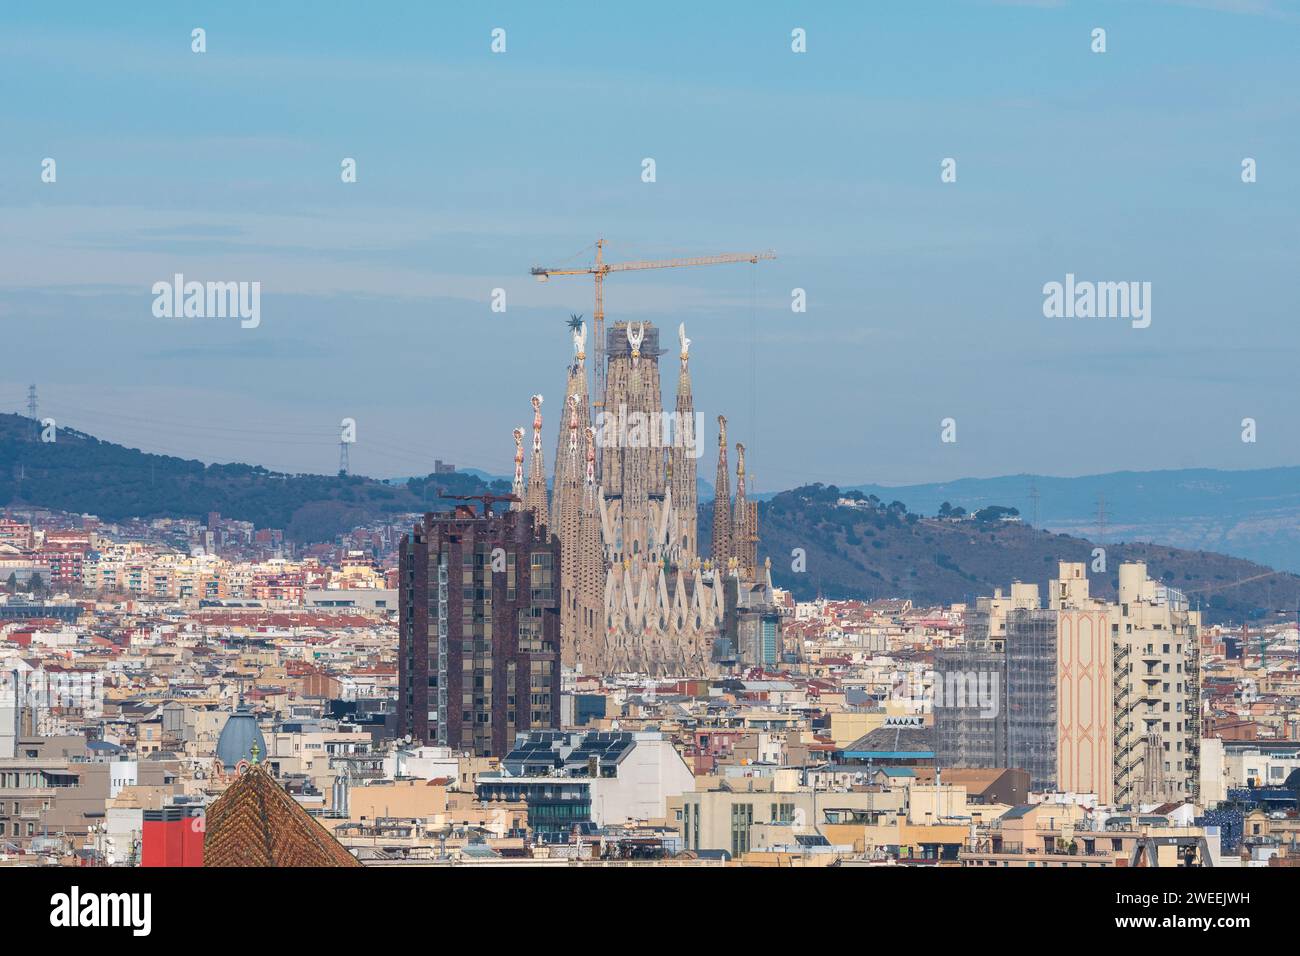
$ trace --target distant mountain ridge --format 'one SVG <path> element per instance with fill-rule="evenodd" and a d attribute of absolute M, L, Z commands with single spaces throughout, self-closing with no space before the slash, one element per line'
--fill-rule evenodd
<path fill-rule="evenodd" d="M 1013 507 L 1029 517 L 1028 489 L 1035 485 L 1046 524 L 1089 531 L 1089 497 L 1096 488 L 1116 515 L 1106 526 L 1107 571 L 1093 576 L 1096 593 L 1113 595 L 1115 571 L 1122 560 L 1146 560 L 1152 575 L 1187 592 L 1213 622 L 1294 613 L 1300 598 L 1300 577 L 1205 548 L 1172 547 L 1179 541 L 1216 536 L 1241 549 L 1267 543 L 1268 535 L 1281 554 L 1296 540 L 1300 495 L 1289 492 L 1288 482 L 1300 485 L 1300 468 L 1249 472 L 1184 471 L 1115 474 L 1073 479 L 1016 476 L 904 487 L 861 486 L 848 490 L 818 484 L 766 496 L 760 503 L 760 555 L 771 556 L 774 580 L 800 597 L 910 597 L 923 604 L 967 601 L 1017 580 L 1046 584 L 1060 560 L 1091 562 L 1095 542 L 1077 534 L 1034 528 L 1020 521 L 951 521 L 931 517 L 945 501 L 971 512 L 993 505 Z M 126 448 L 65 427 L 54 443 L 39 442 L 30 418 L 0 413 L 0 505 L 25 505 L 97 515 L 109 522 L 134 517 L 203 517 L 213 511 L 266 528 L 282 528 L 294 542 L 329 541 L 345 530 L 400 514 L 448 508 L 453 502 L 439 494 L 508 493 L 510 483 L 471 470 L 413 478 L 399 484 L 362 477 L 279 473 L 247 464 L 210 464 Z M 699 541 L 711 539 L 711 497 L 701 497 Z M 1115 543 L 1120 539 L 1164 528 L 1172 541 Z M 840 497 L 858 498 L 863 507 L 839 507 Z M 1183 516 L 1178 506 L 1196 509 L 1196 519 Z"/>
<path fill-rule="evenodd" d="M 1145 561 L 1151 576 L 1185 592 L 1209 623 L 1295 617 L 1300 599 L 1300 577 L 1235 557 L 1147 543 L 1105 544 L 1105 573 L 1092 571 L 1095 543 L 1084 538 L 1037 529 L 1017 520 L 949 520 L 923 517 L 907 510 L 896 497 L 857 508 L 837 505 L 842 496 L 865 494 L 814 484 L 782 493 L 760 504 L 760 556 L 770 556 L 774 583 L 790 589 L 797 598 L 910 598 L 922 606 L 971 601 L 1017 581 L 1038 584 L 1045 602 L 1047 581 L 1056 576 L 1060 560 L 1087 563 L 1092 593 L 1111 599 L 1116 594 L 1119 563 L 1126 561 Z M 700 541 L 708 541 L 712 532 L 708 513 L 701 513 Z"/>
<path fill-rule="evenodd" d="M 1146 541 L 1231 554 L 1273 567 L 1300 572 L 1300 466 L 1249 470 L 1185 469 L 1141 472 L 1127 471 L 1067 478 L 1023 474 L 990 478 L 966 478 L 948 482 L 899 486 L 864 484 L 844 488 L 875 495 L 886 501 L 901 500 L 913 511 L 933 516 L 944 501 L 972 512 L 990 504 L 1016 507 L 1032 523 L 1034 508 L 1031 489 L 1037 488 L 1038 525 L 1046 529 L 1104 538 L 1108 541 Z M 1104 530 L 1099 527 L 1099 498 L 1104 498 L 1105 514 Z"/>

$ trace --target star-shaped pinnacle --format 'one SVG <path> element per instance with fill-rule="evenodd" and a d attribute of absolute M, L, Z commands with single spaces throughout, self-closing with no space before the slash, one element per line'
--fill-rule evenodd
<path fill-rule="evenodd" d="M 568 328 L 572 331 L 578 331 L 582 325 L 582 315 L 578 314 L 571 314 L 570 318 L 568 321 Z"/>

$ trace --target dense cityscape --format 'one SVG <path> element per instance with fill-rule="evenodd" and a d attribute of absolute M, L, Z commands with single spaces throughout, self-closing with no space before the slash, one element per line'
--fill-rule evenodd
<path fill-rule="evenodd" d="M 1016 946 L 1077 934 L 1230 933 L 1288 924 L 1290 869 L 1300 869 L 1300 439 L 1294 372 L 1300 0 L 941 0 L 935 3 L 299 3 L 75 0 L 0 9 L 0 879 L 15 946 L 153 938 L 173 952 L 203 936 L 281 946 L 390 947 L 389 937 L 539 940 L 624 939 L 643 923 L 690 940 L 788 926 L 823 945 L 978 938 L 995 926 Z M 656 950 L 690 945 L 647 932 Z"/>
<path fill-rule="evenodd" d="M 759 505 L 747 500 L 743 443 L 730 467 L 725 417 L 719 416 L 714 500 L 698 504 L 690 352 L 684 326 L 675 362 L 678 439 L 596 441 L 604 407 L 659 412 L 659 340 L 655 326 L 617 322 L 607 332 L 605 391 L 591 418 L 583 323 L 575 321 L 562 423 L 549 478 L 542 443 L 542 396 L 533 396 L 531 437 L 516 428 L 512 492 L 448 497 L 446 510 L 398 516 L 313 546 L 288 543 L 283 532 L 220 516 L 106 522 L 91 516 L 10 507 L 0 525 L 0 673 L 0 865 L 179 866 L 281 865 L 602 866 L 1274 867 L 1300 865 L 1300 634 L 1294 619 L 1207 625 L 1187 595 L 1150 575 L 1145 564 L 1060 561 L 1046 588 L 1013 580 L 969 602 L 924 607 L 909 600 L 796 600 L 760 552 Z M 1012 509 L 944 508 L 932 521 L 973 525 L 1021 520 Z M 851 515 L 878 504 L 852 493 L 835 505 Z M 1113 601 L 1089 591 L 1108 575 L 1117 578 Z M 700 510 L 711 515 L 708 549 L 697 542 Z"/>

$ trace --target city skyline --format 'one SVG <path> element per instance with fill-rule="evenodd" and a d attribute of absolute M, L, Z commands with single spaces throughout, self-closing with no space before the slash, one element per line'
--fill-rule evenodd
<path fill-rule="evenodd" d="M 178 951 L 207 923 L 229 938 L 383 947 L 375 919 L 435 936 L 448 920 L 487 940 L 504 925 L 582 924 L 611 939 L 691 909 L 713 933 L 778 925 L 768 913 L 713 900 L 736 880 L 800 878 L 816 927 L 883 904 L 890 938 L 1007 923 L 1012 944 L 1074 929 L 1234 931 L 1288 923 L 1286 870 L 1300 870 L 1300 424 L 1293 413 L 1300 193 L 1300 0 L 941 0 L 937 2 L 529 3 L 75 0 L 0 10 L 0 869 L 19 931 L 154 940 Z M 688 899 L 640 892 L 648 871 L 714 884 Z"/>

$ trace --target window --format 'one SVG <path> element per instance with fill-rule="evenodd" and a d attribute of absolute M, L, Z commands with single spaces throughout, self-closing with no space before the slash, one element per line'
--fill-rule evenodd
<path fill-rule="evenodd" d="M 793 803 L 771 803 L 771 821 L 778 823 L 793 823 L 795 814 L 795 808 Z"/>
<path fill-rule="evenodd" d="M 733 860 L 748 852 L 750 844 L 750 830 L 753 820 L 753 805 L 749 803 L 731 805 L 731 847 Z"/>

